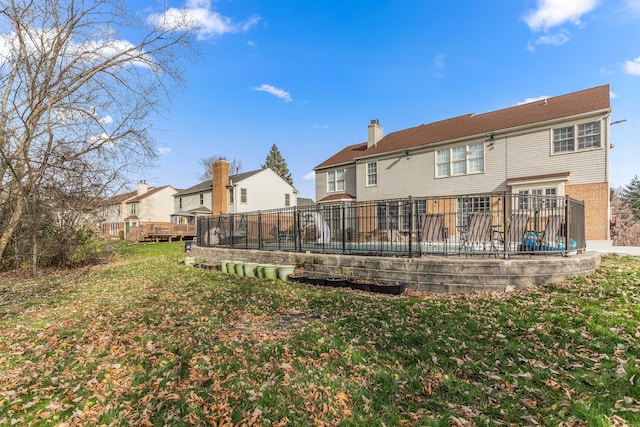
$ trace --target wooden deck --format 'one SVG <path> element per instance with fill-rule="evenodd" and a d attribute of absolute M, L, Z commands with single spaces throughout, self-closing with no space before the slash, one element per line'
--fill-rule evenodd
<path fill-rule="evenodd" d="M 197 225 L 163 223 L 161 222 L 157 222 L 153 223 L 144 223 L 134 228 L 130 229 L 126 237 L 126 240 L 131 242 L 154 241 L 168 240 L 169 241 L 178 240 L 182 241 L 186 238 L 194 238 L 197 234 Z"/>

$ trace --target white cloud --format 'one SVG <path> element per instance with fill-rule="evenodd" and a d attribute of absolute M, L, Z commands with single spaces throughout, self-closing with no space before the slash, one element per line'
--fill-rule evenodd
<path fill-rule="evenodd" d="M 329 128 L 329 126 L 325 124 L 323 125 L 315 125 L 314 123 L 313 128 L 318 129 L 325 129 Z"/>
<path fill-rule="evenodd" d="M 640 13 L 640 0 L 625 0 L 624 3 L 624 9 L 626 13 Z"/>
<path fill-rule="evenodd" d="M 558 33 L 551 35 L 547 34 L 538 38 L 535 43 L 545 45 L 552 45 L 559 46 L 564 44 L 569 41 L 569 35 L 568 37 L 569 31 L 563 30 Z"/>
<path fill-rule="evenodd" d="M 624 70 L 627 74 L 636 75 L 640 75 L 640 57 L 634 58 L 636 59 L 626 61 L 624 65 Z"/>
<path fill-rule="evenodd" d="M 266 92 L 286 101 L 291 103 L 292 99 L 289 93 L 282 89 L 274 87 L 274 86 L 266 84 L 262 84 L 262 85 L 258 87 L 254 87 L 253 90 Z"/>
<path fill-rule="evenodd" d="M 108 115 L 98 119 L 100 124 L 105 125 L 107 125 L 113 123 L 114 120 L 112 116 Z"/>
<path fill-rule="evenodd" d="M 539 97 L 527 98 L 523 101 L 518 102 L 516 105 L 521 105 L 538 101 L 539 101 L 550 98 L 548 97 L 550 96 L 537 96 Z"/>
<path fill-rule="evenodd" d="M 246 32 L 261 19 L 258 17 L 252 17 L 245 21 L 239 22 L 235 22 L 230 18 L 226 17 L 211 9 L 211 0 L 187 0 L 185 4 L 182 8 L 169 8 L 163 13 L 152 14 L 147 18 L 149 22 L 156 26 L 168 29 L 190 29 L 195 31 L 199 40 L 204 40 L 217 36 L 221 36 L 227 33 L 233 33 Z"/>
<path fill-rule="evenodd" d="M 158 147 L 158 153 L 162 155 L 167 154 L 171 152 L 171 148 L 167 147 Z"/>
<path fill-rule="evenodd" d="M 524 20 L 532 31 L 536 31 L 547 30 L 564 24 L 568 22 L 577 25 L 582 25 L 581 17 L 595 9 L 597 7 L 600 0 L 537 0 L 537 9 L 525 16 Z"/>
<path fill-rule="evenodd" d="M 446 54 L 439 54 L 434 57 L 433 56 L 433 60 L 434 66 L 438 69 L 442 69 L 446 66 L 445 65 Z"/>
<path fill-rule="evenodd" d="M 311 171 L 304 176 L 304 180 L 315 180 L 315 171 Z"/>
<path fill-rule="evenodd" d="M 610 98 L 613 99 L 618 98 L 618 95 L 612 91 L 610 91 Z"/>
<path fill-rule="evenodd" d="M 80 64 L 106 63 L 110 58 L 119 57 L 128 61 L 122 65 L 133 65 L 148 68 L 153 67 L 153 59 L 143 51 L 137 48 L 127 40 L 102 38 L 86 41 L 82 43 L 70 43 L 68 47 L 57 52 L 61 61 L 68 63 L 73 60 Z M 20 36 L 24 41 L 26 50 L 37 56 L 49 55 L 54 50 L 53 44 L 57 42 L 55 38 L 57 31 L 48 31 L 33 27 L 23 27 Z M 14 31 L 0 35 L 0 62 L 11 62 L 13 58 L 20 50 L 18 36 Z"/>

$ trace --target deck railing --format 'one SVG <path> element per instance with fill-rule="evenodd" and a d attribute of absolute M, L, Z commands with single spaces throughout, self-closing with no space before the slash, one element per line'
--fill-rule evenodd
<path fill-rule="evenodd" d="M 482 254 L 508 257 L 518 254 L 568 254 L 582 251 L 586 248 L 584 203 L 564 196 L 529 194 L 492 193 L 445 197 L 421 197 L 360 202 L 349 202 L 220 215 L 198 218 L 198 245 L 205 247 L 224 247 L 250 249 L 394 256 L 421 256 L 427 254 Z"/>

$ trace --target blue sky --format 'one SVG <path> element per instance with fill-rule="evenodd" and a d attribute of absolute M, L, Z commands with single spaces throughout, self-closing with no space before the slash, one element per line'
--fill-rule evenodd
<path fill-rule="evenodd" d="M 173 8 L 186 8 L 198 22 L 197 48 L 202 54 L 199 60 L 185 63 L 186 88 L 176 93 L 165 117 L 158 121 L 153 133 L 157 143 L 158 165 L 139 178 L 153 184 L 186 188 L 199 182 L 200 159 L 217 154 L 242 161 L 242 172 L 260 168 L 272 144 L 276 144 L 287 162 L 300 197 L 315 198 L 312 168 L 347 145 L 366 141 L 369 121 L 378 118 L 386 133 L 470 113 L 482 113 L 513 106 L 526 100 L 555 96 L 605 84 L 611 84 L 613 114 L 611 120 L 627 120 L 612 126 L 611 185 L 615 187 L 628 183 L 640 170 L 640 0 L 506 0 L 441 2 L 420 0 L 391 1 L 189 0 L 129 0 L 130 7 L 145 16 Z"/>

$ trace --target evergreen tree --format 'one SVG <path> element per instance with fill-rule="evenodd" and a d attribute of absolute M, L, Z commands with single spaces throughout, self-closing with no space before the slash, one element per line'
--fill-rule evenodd
<path fill-rule="evenodd" d="M 286 162 L 279 150 L 275 144 L 273 144 L 269 153 L 266 158 L 265 163 L 260 167 L 265 168 L 270 168 L 291 185 L 293 185 L 291 174 L 289 170 Z"/>
<path fill-rule="evenodd" d="M 622 203 L 631 211 L 633 219 L 636 221 L 640 221 L 640 178 L 636 175 L 627 186 L 622 189 L 621 194 Z"/>

